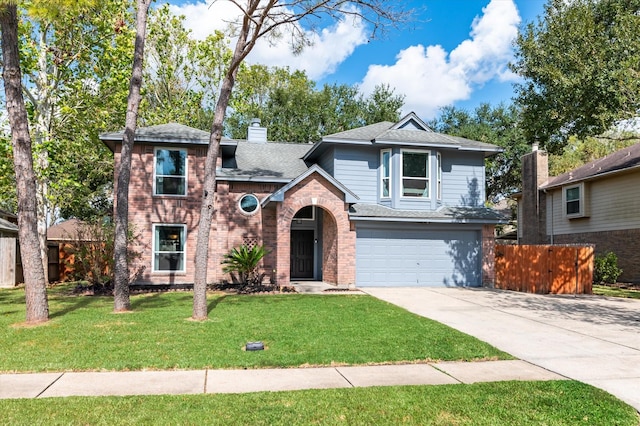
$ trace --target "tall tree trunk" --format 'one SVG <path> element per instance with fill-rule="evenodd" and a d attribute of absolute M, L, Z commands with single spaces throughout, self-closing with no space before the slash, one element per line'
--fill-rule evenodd
<path fill-rule="evenodd" d="M 129 280 L 128 255 L 128 200 L 132 153 L 137 122 L 138 111 L 141 99 L 140 91 L 142 83 L 143 61 L 148 9 L 152 0 L 137 0 L 136 34 L 132 72 L 130 83 L 124 133 L 120 161 L 116 191 L 116 207 L 114 253 L 114 312 L 130 311 Z"/>
<path fill-rule="evenodd" d="M 230 67 L 223 81 L 216 107 L 205 163 L 205 171 L 201 209 L 196 246 L 194 280 L 194 293 L 192 319 L 201 321 L 207 319 L 208 311 L 206 294 L 209 251 L 209 241 L 214 209 L 216 182 L 216 166 L 225 116 L 240 64 L 246 55 L 242 49 L 246 40 L 246 29 L 240 32 Z"/>
<path fill-rule="evenodd" d="M 11 130 L 17 188 L 18 206 L 18 218 L 20 249 L 25 282 L 26 300 L 26 323 L 47 322 L 49 314 L 45 277 L 38 236 L 37 221 L 36 184 L 27 114 L 22 94 L 21 75 L 18 45 L 18 29 L 17 8 L 15 4 L 1 3 L 0 8 L 0 26 L 2 33 L 3 75 L 7 108 Z"/>

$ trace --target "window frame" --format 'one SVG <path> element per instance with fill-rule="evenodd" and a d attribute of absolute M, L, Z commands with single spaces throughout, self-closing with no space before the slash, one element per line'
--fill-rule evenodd
<path fill-rule="evenodd" d="M 153 196 L 170 197 L 186 197 L 188 192 L 188 150 L 184 148 L 172 147 L 154 147 L 153 158 Z M 184 152 L 184 175 L 158 175 L 157 170 L 157 159 L 158 151 L 177 151 Z M 171 178 L 178 178 L 182 177 L 184 180 L 184 193 L 180 194 L 172 194 L 158 193 L 158 188 L 157 181 L 159 177 L 164 178 L 164 177 Z"/>
<path fill-rule="evenodd" d="M 158 223 L 152 225 L 152 244 L 151 269 L 153 274 L 165 274 L 186 273 L 187 253 L 187 231 L 186 224 Z M 163 227 L 172 227 L 181 228 L 180 234 L 183 239 L 182 244 L 182 251 L 168 251 L 159 249 L 160 245 L 159 245 L 157 229 Z M 167 269 L 156 269 L 156 256 L 163 253 L 180 253 L 182 256 L 182 268 L 173 270 Z"/>
<path fill-rule="evenodd" d="M 417 200 L 431 200 L 431 170 L 432 168 L 430 163 L 431 159 L 431 150 L 409 149 L 401 149 L 400 156 L 400 195 L 402 199 Z M 425 163 L 426 167 L 426 175 L 424 178 L 411 176 L 404 176 L 404 157 L 405 153 L 422 154 L 426 154 L 426 159 Z M 426 181 L 425 190 L 428 194 L 425 196 L 414 196 L 406 195 L 404 190 L 405 186 L 404 183 L 405 179 L 423 180 Z"/>
<path fill-rule="evenodd" d="M 436 197 L 437 201 L 442 199 L 442 157 L 440 152 L 437 152 L 436 155 Z"/>
<path fill-rule="evenodd" d="M 252 193 L 246 193 L 242 195 L 241 195 L 239 199 L 238 198 L 237 206 L 242 215 L 248 216 L 252 216 L 256 214 L 260 209 L 260 201 L 258 197 L 254 194 Z M 256 208 L 252 211 L 249 212 L 244 210 L 242 206 L 242 200 L 246 198 L 247 197 L 252 197 L 255 199 L 256 203 Z"/>
<path fill-rule="evenodd" d="M 392 188 L 392 160 L 393 154 L 391 148 L 388 148 L 380 150 L 380 199 L 388 199 L 392 198 L 393 193 Z M 388 176 L 385 176 L 384 171 L 385 171 L 384 158 L 385 154 L 388 154 L 388 165 L 387 169 L 388 173 Z M 384 186 L 385 178 L 388 182 L 388 195 L 384 195 Z"/>
<path fill-rule="evenodd" d="M 562 192 L 563 212 L 566 218 L 569 219 L 582 218 L 587 216 L 586 205 L 586 195 L 584 181 L 576 184 L 563 186 L 562 188 Z M 574 213 L 569 213 L 568 203 L 573 203 L 578 201 L 578 211 Z M 574 189 L 578 189 L 578 199 L 569 199 L 567 194 L 569 190 L 573 190 Z"/>

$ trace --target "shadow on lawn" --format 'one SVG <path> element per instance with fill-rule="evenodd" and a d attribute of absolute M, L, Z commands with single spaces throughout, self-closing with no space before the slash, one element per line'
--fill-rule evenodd
<path fill-rule="evenodd" d="M 173 305 L 186 303 L 185 302 L 193 297 L 187 293 L 178 296 L 168 297 L 162 297 L 167 294 L 164 292 L 157 292 L 155 293 L 150 293 L 142 295 L 139 295 L 132 299 L 131 306 L 132 310 L 161 308 Z"/>
<path fill-rule="evenodd" d="M 74 311 L 85 307 L 97 301 L 91 297 L 85 296 L 78 296 L 74 297 L 65 298 L 63 302 L 57 302 L 60 304 L 64 303 L 64 308 L 55 311 L 50 313 L 49 318 L 51 319 L 63 316 L 69 313 Z"/>
<path fill-rule="evenodd" d="M 207 314 L 210 314 L 217 306 L 217 305 L 225 299 L 226 299 L 227 295 L 226 294 L 219 297 L 217 297 L 208 304 Z"/>

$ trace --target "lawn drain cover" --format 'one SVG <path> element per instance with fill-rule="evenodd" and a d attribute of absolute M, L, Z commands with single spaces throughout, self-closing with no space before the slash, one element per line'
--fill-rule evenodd
<path fill-rule="evenodd" d="M 264 346 L 263 342 L 248 342 L 245 347 L 246 351 L 253 351 L 264 350 Z"/>

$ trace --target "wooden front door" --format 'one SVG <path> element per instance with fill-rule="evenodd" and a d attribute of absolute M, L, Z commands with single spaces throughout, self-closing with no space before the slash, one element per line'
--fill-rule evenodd
<path fill-rule="evenodd" d="M 291 279 L 314 278 L 314 230 L 291 230 L 291 249 L 290 272 Z"/>

